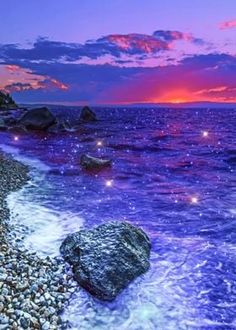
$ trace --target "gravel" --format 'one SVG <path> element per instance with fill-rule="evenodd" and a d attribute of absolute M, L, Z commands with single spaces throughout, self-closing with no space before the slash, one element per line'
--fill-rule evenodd
<path fill-rule="evenodd" d="M 60 315 L 77 286 L 73 279 L 73 275 L 68 270 L 62 258 L 41 258 L 36 253 L 28 250 L 23 246 L 22 237 L 16 237 L 18 229 L 13 227 L 9 222 L 9 212 L 5 199 L 10 192 L 20 189 L 28 181 L 28 168 L 10 157 L 0 154 L 0 260 L 0 330 L 40 329 L 44 330 L 51 329 L 67 329 L 67 324 L 62 321 Z"/>

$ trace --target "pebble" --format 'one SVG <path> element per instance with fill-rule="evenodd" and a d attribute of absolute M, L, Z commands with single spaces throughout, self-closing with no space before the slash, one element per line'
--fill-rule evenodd
<path fill-rule="evenodd" d="M 47 330 L 48 329 L 66 329 L 61 319 L 60 315 L 68 300 L 77 287 L 75 283 L 72 279 L 72 275 L 67 276 L 68 271 L 66 266 L 63 262 L 62 258 L 41 258 L 34 252 L 29 251 L 23 247 L 23 241 L 24 235 L 31 230 L 20 225 L 14 226 L 9 223 L 9 211 L 6 205 L 5 199 L 10 191 L 16 190 L 26 183 L 28 178 L 28 168 L 11 158 L 7 158 L 0 153 L 0 240 L 1 244 L 0 251 L 0 330 L 37 329 Z"/>

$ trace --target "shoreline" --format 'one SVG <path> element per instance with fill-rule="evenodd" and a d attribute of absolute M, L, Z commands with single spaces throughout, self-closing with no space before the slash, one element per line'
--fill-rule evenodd
<path fill-rule="evenodd" d="M 60 315 L 77 286 L 73 280 L 73 276 L 66 271 L 67 267 L 62 258 L 39 257 L 36 252 L 27 250 L 22 243 L 22 238 L 17 237 L 17 225 L 10 224 L 10 211 L 7 205 L 6 198 L 10 193 L 21 189 L 29 181 L 29 167 L 17 161 L 12 157 L 0 151 L 0 243 L 0 330 L 6 330 L 11 329 L 15 330 L 22 329 L 67 329 L 67 323 L 62 321 Z"/>

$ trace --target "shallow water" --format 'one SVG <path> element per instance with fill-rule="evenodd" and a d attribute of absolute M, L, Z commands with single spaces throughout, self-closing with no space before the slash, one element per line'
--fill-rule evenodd
<path fill-rule="evenodd" d="M 63 317 L 70 320 L 72 329 L 129 329 L 133 330 L 152 329 L 170 330 L 189 329 L 236 329 L 236 239 L 235 174 L 236 152 L 235 144 L 236 128 L 236 114 L 235 110 L 179 109 L 128 109 L 97 109 L 98 122 L 81 126 L 80 131 L 72 133 L 20 135 L 0 133 L 2 148 L 32 166 L 32 182 L 21 191 L 10 195 L 8 201 L 12 214 L 12 221 L 22 222 L 30 228 L 25 241 L 26 246 L 41 254 L 55 256 L 62 240 L 69 232 L 73 232 L 82 227 L 88 228 L 110 220 L 126 220 L 143 228 L 152 239 L 151 270 L 132 284 L 112 303 L 101 303 L 80 289 L 72 299 Z M 107 157 L 113 159 L 113 167 L 97 174 L 89 174 L 81 170 L 78 164 L 80 156 L 84 151 L 96 156 Z M 55 111 L 73 122 L 78 115 L 78 109 L 67 109 Z"/>

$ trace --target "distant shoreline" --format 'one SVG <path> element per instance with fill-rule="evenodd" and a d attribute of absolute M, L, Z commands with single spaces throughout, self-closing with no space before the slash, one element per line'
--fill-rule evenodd
<path fill-rule="evenodd" d="M 205 102 L 188 102 L 186 103 L 136 103 L 128 104 L 130 103 L 118 104 L 102 104 L 90 103 L 89 106 L 97 108 L 105 108 L 103 107 L 112 108 L 153 108 L 160 109 L 164 108 L 175 109 L 218 109 L 236 109 L 236 103 L 231 103 L 227 102 L 223 103 Z M 88 103 L 78 104 L 72 104 L 74 103 L 69 104 L 63 103 L 37 102 L 35 103 L 19 103 L 19 107 L 26 108 L 30 108 L 38 106 L 45 106 L 53 108 L 57 107 L 66 108 L 70 107 L 71 108 L 79 108 L 84 106 L 88 104 Z"/>

